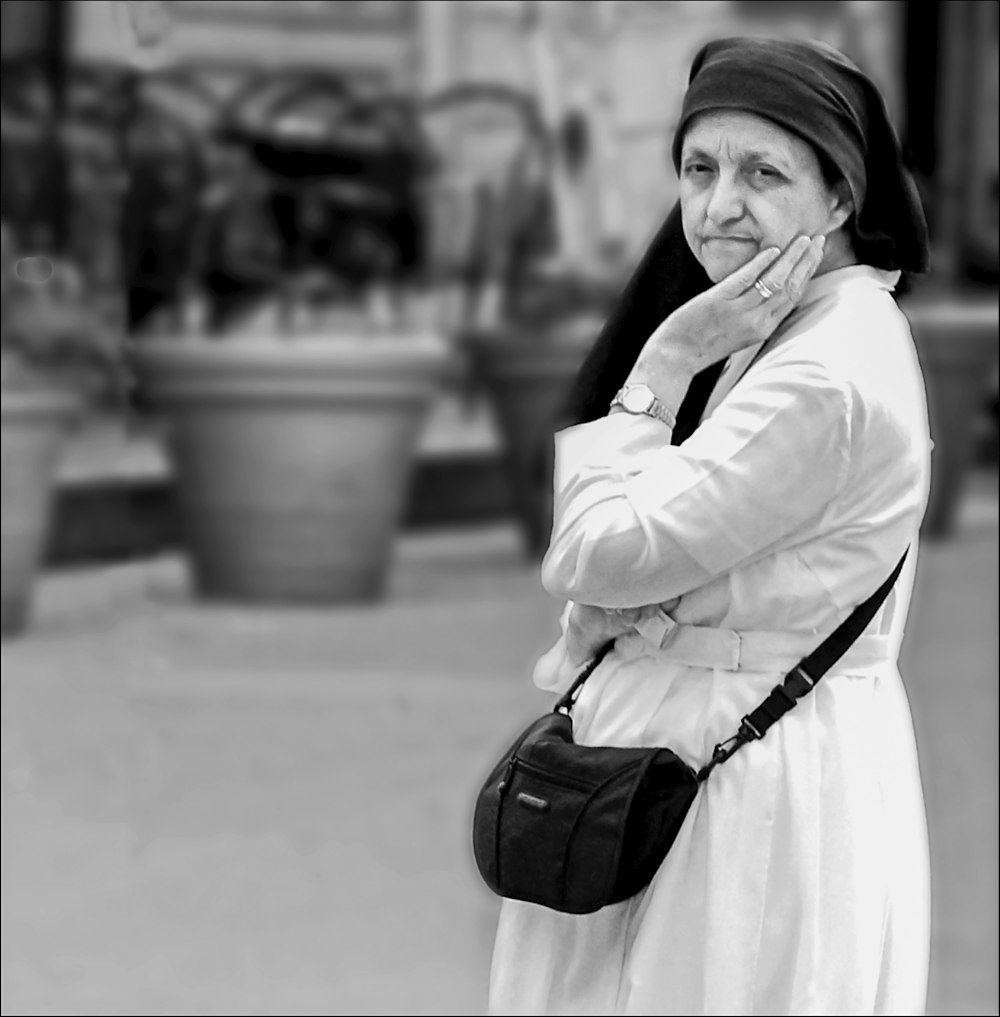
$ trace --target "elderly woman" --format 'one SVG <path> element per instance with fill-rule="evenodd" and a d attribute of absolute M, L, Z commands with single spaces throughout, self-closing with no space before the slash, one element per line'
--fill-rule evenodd
<path fill-rule="evenodd" d="M 918 532 L 928 489 L 930 449 L 924 391 L 908 327 L 892 296 L 902 271 L 924 271 L 927 255 L 924 219 L 880 96 L 870 81 L 834 49 L 805 42 L 732 39 L 708 44 L 695 59 L 673 148 L 681 195 L 583 368 L 573 401 L 574 424 L 556 435 L 554 528 L 541 573 L 547 591 L 566 602 L 561 637 L 535 668 L 537 684 L 560 692 L 610 638 L 616 643 L 583 688 L 574 713 L 576 740 L 587 745 L 669 746 L 697 769 L 785 674 L 885 581 Z M 865 633 L 799 707 L 706 780 L 665 862 L 643 893 L 590 915 L 568 915 L 514 900 L 502 905 L 491 982 L 492 1013 L 626 1014 L 917 1014 L 924 1008 L 929 939 L 929 872 L 924 810 L 911 719 L 896 663 L 914 574 L 915 548 L 900 578 Z"/>

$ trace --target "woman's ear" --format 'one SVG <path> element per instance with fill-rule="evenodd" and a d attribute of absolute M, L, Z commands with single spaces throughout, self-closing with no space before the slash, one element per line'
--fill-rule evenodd
<path fill-rule="evenodd" d="M 849 185 L 842 177 L 834 186 L 831 193 L 829 220 L 829 232 L 833 232 L 843 227 L 855 212 L 854 198 Z"/>

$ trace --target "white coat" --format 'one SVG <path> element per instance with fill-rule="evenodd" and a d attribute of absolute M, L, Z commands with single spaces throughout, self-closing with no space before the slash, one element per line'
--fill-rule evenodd
<path fill-rule="evenodd" d="M 791 667 L 883 582 L 909 544 L 911 549 L 902 577 L 860 641 L 790 714 L 711 774 L 653 883 L 635 898 L 588 916 L 570 916 L 513 900 L 502 904 L 491 978 L 490 1011 L 496 1014 L 870 1015 L 924 1012 L 931 918 L 925 814 L 912 723 L 897 663 L 916 562 L 916 537 L 927 499 L 930 453 L 925 394 L 908 324 L 890 295 L 899 275 L 855 265 L 813 279 L 800 306 L 765 346 L 733 357 L 696 432 L 680 446 L 670 446 L 668 427 L 656 419 L 621 413 L 562 431 L 556 438 L 555 522 L 541 577 L 548 591 L 568 604 L 576 602 L 612 608 L 663 605 L 654 617 L 619 642 L 583 688 L 574 716 L 576 738 L 585 745 L 668 746 L 698 768 Z M 576 674 L 562 637 L 536 666 L 535 683 L 556 692 Z"/>

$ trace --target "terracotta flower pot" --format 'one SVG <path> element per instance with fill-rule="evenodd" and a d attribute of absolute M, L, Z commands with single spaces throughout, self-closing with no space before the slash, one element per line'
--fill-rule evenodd
<path fill-rule="evenodd" d="M 551 531 L 551 478 L 545 467 L 551 458 L 554 423 L 582 362 L 593 342 L 601 323 L 589 321 L 550 335 L 539 335 L 517 328 L 478 333 L 467 337 L 492 404 L 503 442 L 504 464 L 514 504 L 523 531 L 527 553 L 538 556 L 544 553 Z"/>
<path fill-rule="evenodd" d="M 918 299 L 903 308 L 909 320 L 926 382 L 932 436 L 934 443 L 930 497 L 922 531 L 929 536 L 945 536 L 952 530 L 966 474 L 974 453 L 974 420 L 983 409 L 991 370 L 998 358 L 998 301 L 964 301 L 952 299 Z"/>
<path fill-rule="evenodd" d="M 247 601 L 336 603 L 371 601 L 383 595 L 396 528 L 408 494 L 418 437 L 448 361 L 446 345 L 431 336 L 358 336 L 155 340 L 138 344 L 134 358 L 140 383 L 166 420 L 183 533 L 191 556 L 197 589 L 203 596 Z"/>
<path fill-rule="evenodd" d="M 0 567 L 2 574 L 2 635 L 9 636 L 22 632 L 29 620 L 34 582 L 49 537 L 55 467 L 67 428 L 80 409 L 81 399 L 69 391 L 39 389 L 3 390 L 2 399 L 2 541 Z"/>

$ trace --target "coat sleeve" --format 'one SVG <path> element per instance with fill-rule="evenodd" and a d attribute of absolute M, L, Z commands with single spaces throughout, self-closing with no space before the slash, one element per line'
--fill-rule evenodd
<path fill-rule="evenodd" d="M 570 659 L 566 639 L 569 619 L 573 606 L 573 602 L 567 602 L 560 618 L 560 635 L 556 642 L 536 663 L 533 674 L 533 682 L 540 689 L 561 694 L 567 690 L 581 669 L 580 665 L 574 665 Z"/>
<path fill-rule="evenodd" d="M 681 446 L 670 446 L 670 430 L 656 419 L 621 413 L 565 430 L 556 435 L 554 521 L 551 542 L 542 564 L 542 584 L 553 596 L 603 607 L 634 607 L 663 602 L 686 593 L 751 560 L 824 513 L 845 484 L 850 459 L 852 399 L 850 388 L 811 362 L 761 366 L 743 378 L 699 429 Z"/>

